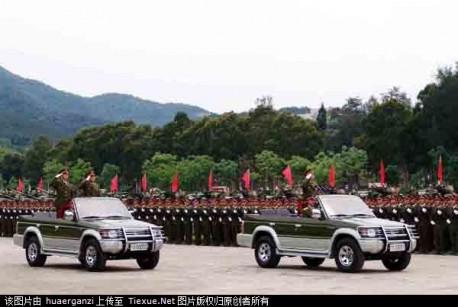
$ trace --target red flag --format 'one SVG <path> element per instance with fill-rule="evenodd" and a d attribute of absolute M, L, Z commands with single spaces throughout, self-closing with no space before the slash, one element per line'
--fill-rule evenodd
<path fill-rule="evenodd" d="M 385 171 L 383 161 L 381 158 L 380 162 L 380 166 L 379 173 L 380 183 L 383 184 L 385 183 Z"/>
<path fill-rule="evenodd" d="M 292 174 L 291 169 L 289 165 L 288 165 L 283 169 L 282 174 L 285 178 L 288 184 L 288 185 L 292 186 L 293 184 Z"/>
<path fill-rule="evenodd" d="M 248 168 L 243 174 L 241 178 L 244 182 L 244 188 L 245 190 L 249 190 L 250 188 L 250 171 Z"/>
<path fill-rule="evenodd" d="M 118 190 L 118 178 L 117 174 L 111 179 L 110 184 L 110 192 L 113 192 Z M 146 187 L 146 184 L 145 185 Z"/>
<path fill-rule="evenodd" d="M 144 172 L 141 179 L 141 187 L 142 191 L 146 191 L 147 187 L 147 180 L 146 175 Z"/>
<path fill-rule="evenodd" d="M 179 188 L 178 181 L 178 174 L 176 170 L 171 184 L 171 189 L 173 193 L 178 192 L 178 186 Z"/>
<path fill-rule="evenodd" d="M 208 178 L 208 190 L 211 190 L 213 185 L 213 177 L 212 170 L 210 170 Z"/>
<path fill-rule="evenodd" d="M 39 181 L 37 185 L 37 190 L 43 190 L 43 177 L 40 177 Z"/>
<path fill-rule="evenodd" d="M 443 179 L 443 174 L 442 159 L 440 155 L 439 160 L 437 168 L 437 179 L 439 184 L 441 184 Z"/>
<path fill-rule="evenodd" d="M 23 192 L 22 191 L 24 187 L 21 177 L 18 178 L 18 182 L 17 189 L 15 189 L 19 192 Z"/>
<path fill-rule="evenodd" d="M 333 164 L 331 163 L 329 170 L 329 184 L 331 187 L 335 187 L 335 170 Z"/>

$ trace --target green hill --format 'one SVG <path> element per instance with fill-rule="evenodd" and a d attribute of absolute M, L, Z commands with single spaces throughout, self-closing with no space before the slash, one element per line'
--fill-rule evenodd
<path fill-rule="evenodd" d="M 130 120 L 140 124 L 149 124 L 155 126 L 161 126 L 172 120 L 177 112 L 186 112 L 191 119 L 199 118 L 212 113 L 198 107 L 179 103 L 159 103 L 138 98 L 130 95 L 118 94 L 105 94 L 89 98 L 84 97 L 58 90 L 41 82 L 20 77 L 0 67 L 0 140 L 11 140 L 12 146 L 23 146 L 28 145 L 39 135 L 45 135 L 51 138 L 58 138 L 72 134 L 84 127 L 101 125 L 106 123 Z"/>

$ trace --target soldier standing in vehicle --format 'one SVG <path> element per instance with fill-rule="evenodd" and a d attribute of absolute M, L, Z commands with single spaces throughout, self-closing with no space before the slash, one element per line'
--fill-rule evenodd
<path fill-rule="evenodd" d="M 64 168 L 58 173 L 50 184 L 50 187 L 56 191 L 57 195 L 55 200 L 54 205 L 56 209 L 56 218 L 63 218 L 63 214 L 65 210 L 71 208 L 71 202 L 72 198 L 76 196 L 77 188 L 68 182 L 69 173 L 68 169 Z"/>
<path fill-rule="evenodd" d="M 311 202 L 307 200 L 316 196 L 316 185 L 314 182 L 313 177 L 314 179 L 313 173 L 310 169 L 305 172 L 305 180 L 302 186 L 303 193 L 303 197 L 306 202 L 310 204 Z M 311 213 L 312 209 L 310 205 L 306 205 L 306 207 L 304 208 L 299 208 L 299 214 L 305 215 L 311 217 Z"/>
<path fill-rule="evenodd" d="M 82 192 L 80 196 L 87 197 L 96 197 L 100 196 L 100 192 L 98 184 L 95 181 L 95 173 L 93 170 L 89 170 L 86 174 L 84 180 L 79 186 L 80 191 Z"/>

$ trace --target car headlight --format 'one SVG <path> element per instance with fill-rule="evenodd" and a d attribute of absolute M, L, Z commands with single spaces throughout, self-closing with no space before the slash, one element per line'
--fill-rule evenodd
<path fill-rule="evenodd" d="M 151 228 L 151 231 L 154 237 L 162 237 L 162 232 L 160 228 Z"/>
<path fill-rule="evenodd" d="M 120 238 L 122 237 L 122 233 L 121 229 L 100 229 L 99 232 L 103 240 L 104 239 L 113 239 Z"/>
<path fill-rule="evenodd" d="M 380 237 L 381 235 L 381 229 L 379 228 L 370 228 L 362 227 L 358 229 L 358 231 L 361 237 L 366 238 L 373 238 Z"/>

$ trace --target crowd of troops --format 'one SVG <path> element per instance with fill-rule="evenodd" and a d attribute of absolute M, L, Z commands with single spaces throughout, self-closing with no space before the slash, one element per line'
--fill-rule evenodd
<path fill-rule="evenodd" d="M 284 195 L 280 197 L 267 198 L 225 197 L 210 198 L 206 197 L 198 198 L 123 197 L 122 199 L 131 212 L 134 218 L 162 226 L 169 243 L 182 244 L 225 246 L 236 246 L 236 235 L 240 231 L 243 218 L 245 214 L 256 213 L 262 209 L 285 210 L 292 214 L 297 214 L 299 209 L 307 205 L 307 201 L 301 198 Z M 419 195 L 393 195 L 376 193 L 361 196 L 377 217 L 414 225 L 419 237 L 417 251 L 423 253 L 458 254 L 458 194 L 434 193 Z M 26 215 L 38 211 L 55 211 L 55 200 L 51 198 L 22 195 L 10 196 L 0 192 L 0 236 L 12 236 L 15 231 L 16 221 L 19 215 Z"/>

